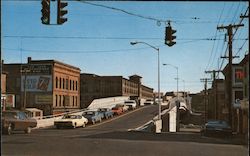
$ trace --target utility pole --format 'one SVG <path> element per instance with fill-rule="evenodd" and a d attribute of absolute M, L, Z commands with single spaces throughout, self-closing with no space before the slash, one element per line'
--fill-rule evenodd
<path fill-rule="evenodd" d="M 232 49 L 233 33 L 233 28 L 236 28 L 244 26 L 244 24 L 232 25 L 231 24 L 227 26 L 218 26 L 217 28 L 218 30 L 222 29 L 226 29 L 227 30 L 227 34 L 229 39 L 228 40 L 229 53 L 228 60 L 229 58 L 228 69 L 228 82 L 227 84 L 228 88 L 227 87 L 228 94 L 227 92 L 228 96 L 228 110 L 229 112 L 228 117 L 230 126 L 233 127 L 232 122 L 232 59 L 233 61 Z M 224 56 L 223 58 L 225 58 Z"/>
<path fill-rule="evenodd" d="M 202 83 L 203 81 L 204 83 L 204 107 L 205 105 L 204 112 L 204 123 L 206 123 L 207 119 L 207 113 L 208 115 L 207 110 L 208 101 L 207 94 L 208 96 L 207 91 L 207 84 L 208 80 L 211 80 L 208 78 L 204 78 L 200 79 Z"/>
<path fill-rule="evenodd" d="M 218 100 L 217 86 L 216 77 L 216 73 L 223 72 L 220 70 L 213 70 L 211 71 L 205 71 L 205 73 L 212 73 L 213 75 L 214 88 L 213 91 L 214 97 L 215 111 L 215 119 L 218 119 L 218 104 L 217 100 L 218 102 L 217 98 Z"/>

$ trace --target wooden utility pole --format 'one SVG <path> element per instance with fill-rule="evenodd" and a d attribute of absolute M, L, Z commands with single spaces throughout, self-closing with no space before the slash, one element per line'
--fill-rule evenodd
<path fill-rule="evenodd" d="M 208 96 L 207 89 L 207 84 L 208 80 L 211 80 L 208 78 L 204 78 L 200 79 L 202 83 L 203 81 L 204 83 L 204 107 L 205 105 L 204 112 L 204 123 L 206 123 L 207 119 L 207 113 L 208 115 L 207 110 L 208 101 L 207 94 Z"/>
<path fill-rule="evenodd" d="M 228 68 L 228 79 L 227 86 L 228 102 L 228 110 L 229 112 L 228 117 L 229 123 L 232 127 L 232 103 L 233 105 L 232 98 L 232 59 L 233 61 L 232 49 L 233 33 L 233 28 L 237 28 L 245 25 L 242 24 L 234 25 L 229 24 L 231 25 L 225 26 L 220 26 L 216 28 L 219 29 L 225 29 L 227 30 L 227 34 L 229 39 L 228 38 L 229 55 L 227 58 L 229 59 Z"/>
<path fill-rule="evenodd" d="M 214 96 L 214 100 L 215 108 L 214 106 L 215 110 L 214 109 L 215 112 L 215 119 L 218 119 L 218 101 L 217 103 L 218 99 L 217 101 L 218 97 L 217 83 L 216 80 L 216 73 L 223 72 L 220 70 L 214 70 L 210 71 L 205 71 L 205 73 L 212 73 L 213 75 L 214 88 L 213 91 Z"/>

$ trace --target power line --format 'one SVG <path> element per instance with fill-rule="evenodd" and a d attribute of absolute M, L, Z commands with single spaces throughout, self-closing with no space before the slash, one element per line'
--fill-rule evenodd
<path fill-rule="evenodd" d="M 214 39 L 213 45 L 209 58 L 208 63 L 205 69 L 206 71 L 208 69 L 212 56 L 214 52 L 215 41 Z M 225 5 L 225 4 L 224 2 L 223 8 L 220 15 L 217 25 L 218 25 L 221 19 L 222 15 L 224 11 Z M 214 36 L 217 36 L 218 29 L 217 31 L 217 28 Z M 217 43 L 217 45 L 218 45 L 218 44 Z M 218 46 L 217 47 L 218 49 Z M 212 64 L 212 63 L 211 62 L 211 64 Z"/>

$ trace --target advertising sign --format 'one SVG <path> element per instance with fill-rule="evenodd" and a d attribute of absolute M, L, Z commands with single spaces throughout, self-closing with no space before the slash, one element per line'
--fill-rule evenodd
<path fill-rule="evenodd" d="M 245 76 L 244 73 L 243 68 L 241 67 L 234 67 L 233 70 L 233 84 L 236 85 L 242 85 L 243 84 L 243 80 Z"/>
<path fill-rule="evenodd" d="M 25 81 L 26 78 L 26 83 L 25 88 L 27 92 L 48 92 L 52 91 L 52 76 L 50 75 L 27 75 L 25 79 L 25 75 L 22 76 L 21 86 L 21 90 L 24 91 L 24 87 Z"/>
<path fill-rule="evenodd" d="M 13 94 L 2 94 L 1 97 L 1 102 L 2 106 L 0 107 L 10 108 L 14 108 L 15 106 L 15 95 Z"/>
<path fill-rule="evenodd" d="M 52 95 L 35 95 L 35 103 L 38 104 L 49 104 L 53 103 L 53 99 Z"/>
<path fill-rule="evenodd" d="M 24 71 L 27 69 L 30 71 L 26 73 L 31 74 L 35 75 L 33 74 L 51 75 L 52 71 L 52 66 L 47 64 L 31 64 L 27 65 L 22 65 L 21 70 Z"/>

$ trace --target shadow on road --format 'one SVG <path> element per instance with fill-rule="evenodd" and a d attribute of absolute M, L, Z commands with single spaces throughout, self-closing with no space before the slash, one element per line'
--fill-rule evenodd
<path fill-rule="evenodd" d="M 146 141 L 163 141 L 167 142 L 171 141 L 176 142 L 190 142 L 203 143 L 222 144 L 244 145 L 244 140 L 232 137 L 233 138 L 221 138 L 205 137 L 200 135 L 200 133 L 162 133 L 158 134 L 145 132 L 135 132 L 117 131 L 113 131 L 113 132 L 94 134 L 96 135 L 93 135 L 83 136 L 79 138 L 98 139 L 112 139 L 127 140 Z"/>

